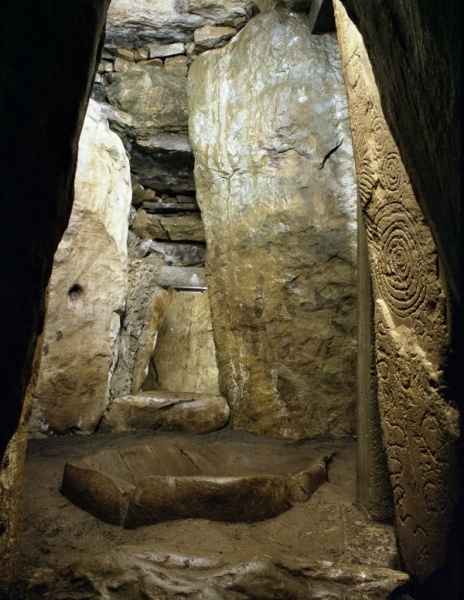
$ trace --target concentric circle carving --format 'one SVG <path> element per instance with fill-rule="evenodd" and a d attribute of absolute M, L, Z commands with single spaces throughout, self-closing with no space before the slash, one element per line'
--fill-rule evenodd
<path fill-rule="evenodd" d="M 400 189 L 402 181 L 402 177 L 401 175 L 403 168 L 399 155 L 395 152 L 389 152 L 383 160 L 380 172 L 380 183 L 385 190 L 391 192 L 395 192 Z"/>
<path fill-rule="evenodd" d="M 392 311 L 401 318 L 412 316 L 424 303 L 428 295 L 426 264 L 422 243 L 415 234 L 416 229 L 412 217 L 403 204 L 398 201 L 390 201 L 383 205 L 377 212 L 375 218 L 379 247 L 379 255 L 375 268 L 375 278 L 377 283 L 379 294 L 388 304 Z"/>
<path fill-rule="evenodd" d="M 385 127 L 385 123 L 383 118 L 378 112 L 374 110 L 372 118 L 370 124 L 370 130 L 372 134 L 373 139 L 373 143 L 375 154 L 376 159 L 380 158 L 384 149 Z"/>

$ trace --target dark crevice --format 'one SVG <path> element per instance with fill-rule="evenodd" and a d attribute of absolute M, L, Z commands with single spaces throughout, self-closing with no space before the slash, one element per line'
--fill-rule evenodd
<path fill-rule="evenodd" d="M 324 168 L 325 164 L 332 154 L 336 152 L 341 146 L 343 142 L 343 137 L 340 142 L 327 153 L 324 157 L 319 168 L 321 170 Z"/>

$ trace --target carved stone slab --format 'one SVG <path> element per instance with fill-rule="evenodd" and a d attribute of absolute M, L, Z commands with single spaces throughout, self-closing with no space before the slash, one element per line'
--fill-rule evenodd
<path fill-rule="evenodd" d="M 358 179 L 359 197 L 367 237 L 368 253 L 373 284 L 378 395 L 383 435 L 394 498 L 397 531 L 401 553 L 408 571 L 422 580 L 442 565 L 454 499 L 455 443 L 458 433 L 458 417 L 456 409 L 447 402 L 443 376 L 443 363 L 447 347 L 446 294 L 442 281 L 436 248 L 430 230 L 418 205 L 398 149 L 386 123 L 368 56 L 361 37 L 340 3 L 336 2 L 337 27 L 347 87 Z"/>

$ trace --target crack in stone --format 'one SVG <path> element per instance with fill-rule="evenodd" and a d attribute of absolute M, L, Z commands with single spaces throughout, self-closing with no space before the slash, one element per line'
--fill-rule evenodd
<path fill-rule="evenodd" d="M 332 154 L 336 152 L 341 146 L 343 142 L 343 137 L 340 142 L 327 153 L 324 157 L 320 165 L 319 170 L 321 170 L 324 168 L 325 164 Z"/>

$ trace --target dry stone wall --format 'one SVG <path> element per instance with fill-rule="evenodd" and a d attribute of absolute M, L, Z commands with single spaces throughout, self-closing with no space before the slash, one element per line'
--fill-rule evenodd
<path fill-rule="evenodd" d="M 448 333 L 446 321 L 447 299 L 436 249 L 430 229 L 418 205 L 397 147 L 385 120 L 370 63 L 362 38 L 340 3 L 336 2 L 337 26 L 350 105 L 350 113 L 358 177 L 359 197 L 367 239 L 368 255 L 372 276 L 374 301 L 376 368 L 382 429 L 394 499 L 397 531 L 401 553 L 408 571 L 422 581 L 444 563 L 455 494 L 456 456 L 455 444 L 458 436 L 458 412 L 446 399 L 443 377 L 444 362 L 448 341 Z"/>
<path fill-rule="evenodd" d="M 205 270 L 206 242 L 203 224 L 196 198 L 193 171 L 194 158 L 188 136 L 187 75 L 191 64 L 201 52 L 226 44 L 257 10 L 254 3 L 247 0 L 192 0 L 183 3 L 133 0 L 113 0 L 108 17 L 107 36 L 93 91 L 113 130 L 121 136 L 130 158 L 133 193 L 128 243 L 129 261 L 129 293 L 122 321 L 121 341 L 117 364 L 111 382 L 111 399 L 121 398 L 151 388 L 179 391 L 179 381 L 183 391 L 192 393 L 197 391 L 217 393 L 217 383 L 203 382 L 217 372 L 210 318 L 205 320 L 207 296 L 194 296 L 206 288 Z M 173 327 L 178 332 L 163 345 L 164 359 L 159 378 L 150 360 L 159 336 Z M 183 294 L 191 294 L 190 309 L 176 310 Z M 193 347 L 201 349 L 202 363 L 198 362 Z M 184 350 L 176 335 L 189 342 Z M 180 290 L 180 297 L 169 293 L 165 289 Z M 201 314 L 200 323 L 190 323 Z M 206 367 L 207 376 L 199 372 Z M 200 313 L 192 308 L 201 306 Z M 188 377 L 181 375 L 187 368 Z M 165 319 L 171 323 L 162 325 Z"/>
<path fill-rule="evenodd" d="M 194 61 L 189 72 L 190 135 L 194 150 L 197 194 L 203 217 L 208 245 L 208 281 L 222 392 L 230 399 L 233 426 L 255 432 L 292 438 L 351 435 L 354 424 L 356 341 L 356 189 L 346 100 L 336 39 L 333 35 L 312 36 L 304 16 L 280 8 L 255 16 L 226 47 L 203 54 Z"/>

